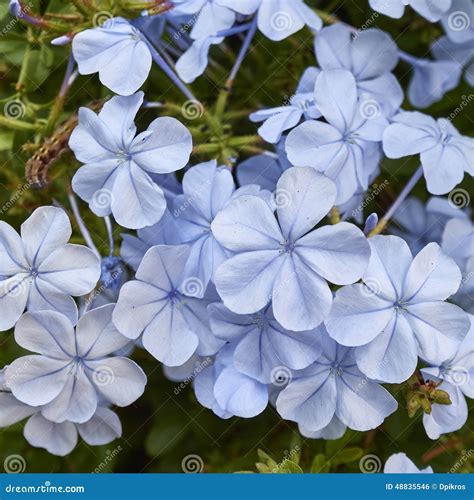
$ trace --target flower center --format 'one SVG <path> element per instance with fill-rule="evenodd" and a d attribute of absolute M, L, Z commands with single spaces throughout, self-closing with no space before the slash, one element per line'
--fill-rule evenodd
<path fill-rule="evenodd" d="M 333 363 L 330 369 L 330 372 L 332 376 L 341 376 L 343 372 L 343 370 L 341 366 L 338 362 L 334 362 L 336 363 Z"/>
<path fill-rule="evenodd" d="M 291 254 L 294 250 L 295 246 L 294 242 L 288 241 L 290 240 L 286 240 L 280 243 L 281 248 L 282 247 L 279 251 L 280 254 L 286 253 Z"/>
<path fill-rule="evenodd" d="M 127 152 L 123 150 L 119 150 L 116 152 L 116 156 L 118 159 L 118 163 L 120 164 L 125 162 L 131 160 L 131 155 Z"/>
<path fill-rule="evenodd" d="M 263 330 L 268 323 L 268 320 L 266 316 L 261 314 L 256 314 L 252 316 L 252 323 L 256 325 L 260 330 Z"/>
<path fill-rule="evenodd" d="M 35 278 L 37 277 L 39 273 L 37 269 L 33 267 L 29 269 L 29 273 L 31 277 Z"/>

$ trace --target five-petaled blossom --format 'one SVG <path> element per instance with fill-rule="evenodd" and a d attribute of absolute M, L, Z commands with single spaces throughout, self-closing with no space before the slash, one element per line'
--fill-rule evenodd
<path fill-rule="evenodd" d="M 137 130 L 133 120 L 143 101 L 143 91 L 129 96 L 115 96 L 106 103 L 98 115 L 87 108 L 79 108 L 79 123 L 72 133 L 69 144 L 77 159 L 85 164 L 76 173 L 72 182 L 73 190 L 84 200 L 88 202 L 91 210 L 97 215 L 102 217 L 112 213 L 118 223 L 124 227 L 136 229 L 155 224 L 161 219 L 166 207 L 166 201 L 162 190 L 152 178 L 150 174 L 162 174 L 176 171 L 186 165 L 190 157 L 192 146 L 192 137 L 187 128 L 174 118 L 162 117 L 155 119 L 144 132 L 136 135 Z"/>
<path fill-rule="evenodd" d="M 375 236 L 369 239 L 372 252 L 369 264 L 360 284 L 343 287 L 337 291 L 332 310 L 326 324 L 329 334 L 340 344 L 348 346 L 358 346 L 355 352 L 355 359 L 360 370 L 370 378 L 388 382 L 403 382 L 414 372 L 417 365 L 418 356 L 430 363 L 439 363 L 454 354 L 470 327 L 469 317 L 460 307 L 444 301 L 456 292 L 460 285 L 461 274 L 455 262 L 443 253 L 437 243 L 430 243 L 414 257 L 405 241 L 395 236 Z"/>
<path fill-rule="evenodd" d="M 296 166 L 310 166 L 326 175 L 335 181 L 337 186 L 337 204 L 344 203 L 361 188 L 366 190 L 372 173 L 377 169 L 380 158 L 380 142 L 388 121 L 381 115 L 364 114 L 363 102 L 359 99 L 355 78 L 350 71 L 339 69 L 321 71 L 316 81 L 314 96 L 315 103 L 327 122 L 309 120 L 303 123 L 290 132 L 286 141 L 286 151 L 290 162 Z"/>
<path fill-rule="evenodd" d="M 364 431 L 375 428 L 383 422 L 385 418 L 397 409 L 397 403 L 387 390 L 376 382 L 367 378 L 357 367 L 354 357 L 354 349 L 341 346 L 325 334 L 323 338 L 323 354 L 317 361 L 304 370 L 294 373 L 293 378 L 288 385 L 279 395 L 276 402 L 276 408 L 282 417 L 289 420 L 295 421 L 309 431 L 317 431 L 329 426 L 335 416 L 343 424 L 354 430 Z"/>
<path fill-rule="evenodd" d="M 386 33 L 378 29 L 371 28 L 356 33 L 348 26 L 342 23 L 338 23 L 321 30 L 315 38 L 315 52 L 319 65 L 324 70 L 341 69 L 350 70 L 356 81 L 359 94 L 361 98 L 361 113 L 375 117 L 383 113 L 388 117 L 398 110 L 403 100 L 403 91 L 395 76 L 391 72 L 398 63 L 398 49 L 391 37 Z"/>
<path fill-rule="evenodd" d="M 212 230 L 215 237 L 223 246 L 237 254 L 222 264 L 216 271 L 215 280 L 217 290 L 225 305 L 234 312 L 242 314 L 255 313 L 272 301 L 275 318 L 285 328 L 296 331 L 310 330 L 316 327 L 328 316 L 332 302 L 332 293 L 326 281 L 341 285 L 355 282 L 362 276 L 368 263 L 370 251 L 366 238 L 356 226 L 343 222 L 333 226 L 325 226 L 311 231 L 323 218 L 335 203 L 336 187 L 330 179 L 311 168 L 290 168 L 283 173 L 277 185 L 276 201 L 278 221 L 269 205 L 258 196 L 240 196 L 219 213 L 212 223 Z"/>
<path fill-rule="evenodd" d="M 323 328 L 322 326 L 310 331 L 293 332 L 285 329 L 275 320 L 271 306 L 266 306 L 263 310 L 253 314 L 241 315 L 232 312 L 220 303 L 209 305 L 208 309 L 211 327 L 215 336 L 234 345 L 233 364 L 236 370 L 263 383 L 268 384 L 275 382 L 278 369 L 302 369 L 307 367 L 321 355 L 321 339 Z"/>
<path fill-rule="evenodd" d="M 461 135 L 448 119 L 436 119 L 416 111 L 412 112 L 402 111 L 393 118 L 393 122 L 385 130 L 383 134 L 383 149 L 388 158 L 399 158 L 420 153 L 420 158 L 423 169 L 428 191 L 433 194 L 444 194 L 450 191 L 463 180 L 464 172 L 474 176 L 474 139 Z"/>
<path fill-rule="evenodd" d="M 187 362 L 196 351 L 199 355 L 206 356 L 215 354 L 223 343 L 212 335 L 205 310 L 211 301 L 204 298 L 195 298 L 200 292 L 201 283 L 194 278 L 186 278 L 184 271 L 190 252 L 190 247 L 186 245 L 173 246 L 159 245 L 149 249 L 143 258 L 136 273 L 136 279 L 123 285 L 113 315 L 114 323 L 121 333 L 131 339 L 141 338 L 144 348 L 157 359 L 168 366 L 178 366 Z"/>
<path fill-rule="evenodd" d="M 403 473 L 407 474 L 422 473 L 433 473 L 433 469 L 430 466 L 424 469 L 418 469 L 414 463 L 409 459 L 405 453 L 398 453 L 390 456 L 387 460 L 384 467 L 384 473 Z"/>
<path fill-rule="evenodd" d="M 24 437 L 31 446 L 43 448 L 53 455 L 64 456 L 70 453 L 76 446 L 79 434 L 86 443 L 92 446 L 98 446 L 106 444 L 121 436 L 122 428 L 120 420 L 116 413 L 104 406 L 99 406 L 91 419 L 84 423 L 79 424 L 68 421 L 59 423 L 48 420 L 41 413 L 41 407 L 34 407 L 21 402 L 5 387 L 0 387 L 0 428 L 7 427 L 28 418 L 23 430 Z"/>
<path fill-rule="evenodd" d="M 54 310 L 65 314 L 73 323 L 77 322 L 78 311 L 75 302 L 71 296 L 81 296 L 87 294 L 95 287 L 100 276 L 100 261 L 91 250 L 83 246 L 68 243 L 72 232 L 68 217 L 62 209 L 54 207 L 42 207 L 35 210 L 31 216 L 22 224 L 20 235 L 9 225 L 1 220 L 0 225 L 0 292 L 0 330 L 8 330 L 14 326 L 26 307 L 29 311 Z"/>
<path fill-rule="evenodd" d="M 267 385 L 237 370 L 234 365 L 233 356 L 235 345 L 225 344 L 220 350 L 216 356 L 214 364 L 207 367 L 198 374 L 194 381 L 194 388 L 197 399 L 203 406 L 210 409 L 221 418 L 228 418 L 235 415 L 244 418 L 255 417 L 264 411 L 268 403 L 269 397 L 269 390 Z"/>
<path fill-rule="evenodd" d="M 125 19 L 118 17 L 106 20 L 102 26 L 82 31 L 74 36 L 72 44 L 73 54 L 81 74 L 88 75 L 98 72 L 101 83 L 117 94 L 127 96 L 133 94 L 142 86 L 149 74 L 152 63 L 152 57 L 149 49 L 140 32 Z"/>
<path fill-rule="evenodd" d="M 19 320 L 15 329 L 15 340 L 20 346 L 37 354 L 20 357 L 11 363 L 5 371 L 5 383 L 16 399 L 28 405 L 41 408 L 41 414 L 48 420 L 59 423 L 65 422 L 84 423 L 90 420 L 96 412 L 99 404 L 104 402 L 123 407 L 131 404 L 142 395 L 146 382 L 146 376 L 138 365 L 128 358 L 111 355 L 128 343 L 129 339 L 121 335 L 112 323 L 113 303 L 87 312 L 80 318 L 76 327 L 61 313 L 49 311 L 27 312 Z"/>
<path fill-rule="evenodd" d="M 465 424 L 468 416 L 468 408 L 465 397 L 474 398 L 474 316 L 470 315 L 471 325 L 469 332 L 461 343 L 455 355 L 445 360 L 438 366 L 425 367 L 421 371 L 426 380 L 432 380 L 437 383 L 441 382 L 439 389 L 449 393 L 451 404 L 447 405 L 433 404 L 431 414 L 423 414 L 423 423 L 428 436 L 432 439 L 438 439 L 440 435 L 458 430 Z"/>

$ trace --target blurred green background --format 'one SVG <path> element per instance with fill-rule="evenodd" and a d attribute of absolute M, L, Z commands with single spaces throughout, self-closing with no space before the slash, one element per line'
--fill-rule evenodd
<path fill-rule="evenodd" d="M 224 421 L 199 405 L 189 384 L 183 389 L 166 379 L 158 362 L 144 351 L 136 350 L 132 356 L 149 376 L 145 394 L 135 405 L 118 411 L 123 424 L 123 437 L 104 447 L 91 447 L 81 441 L 69 457 L 59 458 L 29 446 L 22 434 L 23 423 L 0 431 L 0 462 L 13 453 L 25 457 L 28 472 L 91 472 L 95 470 L 127 472 L 181 472 L 183 459 L 189 455 L 198 455 L 206 472 L 269 471 L 278 463 L 281 471 L 360 472 L 359 460 L 368 455 L 375 455 L 383 463 L 392 453 L 405 452 L 419 466 L 431 465 L 437 472 L 447 472 L 454 466 L 457 472 L 474 470 L 474 416 L 472 399 L 469 421 L 463 429 L 434 441 L 427 438 L 421 423 L 420 412 L 412 420 L 407 417 L 404 385 L 388 387 L 399 401 L 399 410 L 378 429 L 365 433 L 347 431 L 342 439 L 328 442 L 300 438 L 296 424 L 283 421 L 271 406 L 255 419 L 234 418 Z M 32 28 L 8 15 L 8 1 L 2 0 L 0 7 L 0 196 L 1 219 L 17 228 L 37 206 L 52 204 L 53 198 L 66 206 L 70 180 L 79 165 L 68 151 L 50 166 L 50 185 L 41 191 L 25 187 L 25 163 L 55 128 L 91 101 L 107 98 L 111 93 L 98 82 L 97 75 L 81 76 L 74 82 L 60 115 L 51 117 L 51 111 L 65 73 L 70 47 L 52 47 L 49 42 L 62 31 Z M 147 100 L 165 103 L 165 109 L 146 109 L 139 114 L 142 129 L 158 115 L 174 115 L 191 128 L 195 145 L 212 144 L 210 149 L 202 148 L 193 155 L 192 164 L 218 156 L 221 160 L 233 156 L 241 160 L 262 148 L 272 149 L 269 145 L 259 144 L 258 137 L 250 138 L 250 146 L 237 149 L 228 145 L 228 137 L 256 135 L 256 126 L 247 119 L 248 113 L 262 107 L 280 106 L 293 94 L 304 68 L 315 63 L 311 33 L 306 28 L 283 42 L 273 43 L 258 34 L 237 78 L 224 115 L 213 128 L 205 116 L 189 121 L 179 112 L 184 99 L 160 70 L 154 67 L 143 89 Z M 330 21 L 337 17 L 356 27 L 377 26 L 391 34 L 402 49 L 419 57 L 426 56 L 433 41 L 442 34 L 440 26 L 431 24 L 409 9 L 401 21 L 374 14 L 365 1 L 328 1 L 306 0 L 307 4 L 324 12 Z M 213 63 L 207 72 L 190 87 L 212 116 L 217 96 L 225 81 L 241 42 L 237 36 L 210 51 Z M 418 166 L 415 158 L 404 161 L 384 161 L 378 185 L 388 178 L 390 184 L 378 194 L 367 208 L 367 214 L 375 210 L 381 216 Z M 27 3 L 33 12 L 78 30 L 92 25 L 91 15 L 79 11 L 82 1 L 69 2 L 33 0 Z M 463 80 L 460 86 L 426 111 L 436 117 L 449 116 L 473 91 Z M 106 255 L 108 248 L 104 224 L 81 203 L 81 212 L 99 249 Z M 12 331 L 0 335 L 0 368 L 25 352 L 15 345 Z M 470 103 L 452 122 L 462 133 L 471 136 L 474 129 Z M 130 1 L 97 1 L 100 11 L 130 15 Z M 409 67 L 401 62 L 395 72 L 405 90 L 410 77 Z M 18 116 L 13 118 L 4 110 L 13 102 L 20 102 Z M 413 192 L 422 199 L 428 198 L 423 179 Z M 473 182 L 466 179 L 461 187 L 473 193 Z M 120 228 L 115 228 L 117 252 L 120 242 Z M 73 241 L 83 242 L 76 226 Z"/>

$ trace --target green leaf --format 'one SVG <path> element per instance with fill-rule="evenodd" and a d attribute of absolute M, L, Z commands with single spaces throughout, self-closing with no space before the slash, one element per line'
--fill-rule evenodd
<path fill-rule="evenodd" d="M 343 449 L 334 456 L 331 460 L 336 464 L 345 464 L 353 462 L 358 460 L 362 457 L 363 453 L 362 449 L 358 447 L 350 447 Z"/>
<path fill-rule="evenodd" d="M 179 420 L 174 419 L 166 423 L 162 421 L 156 423 L 156 425 L 148 435 L 145 442 L 145 448 L 148 455 L 154 457 L 161 455 L 171 450 L 185 438 L 187 432 L 183 430 L 184 424 Z"/>
<path fill-rule="evenodd" d="M 14 135 L 14 131 L 5 130 L 1 130 L 3 131 L 0 131 L 0 151 L 7 151 L 12 149 L 13 145 Z"/>
<path fill-rule="evenodd" d="M 54 52 L 48 47 L 43 44 L 39 50 L 35 49 L 31 51 L 27 68 L 26 69 L 26 79 L 25 83 L 28 90 L 35 90 L 49 77 L 54 61 Z"/>
<path fill-rule="evenodd" d="M 260 449 L 258 449 L 257 452 L 260 461 L 268 465 L 268 467 L 273 468 L 277 467 L 277 462 L 270 457 L 267 453 Z"/>
<path fill-rule="evenodd" d="M 292 436 L 290 447 L 289 457 L 294 463 L 299 464 L 299 462 L 300 464 L 302 443 L 300 435 L 295 433 Z"/>
<path fill-rule="evenodd" d="M 303 471 L 299 465 L 295 463 L 290 460 L 285 460 L 280 464 L 278 465 L 276 469 L 271 472 L 280 473 L 303 473 Z"/>
<path fill-rule="evenodd" d="M 325 458 L 327 457 L 323 454 L 317 454 L 314 458 L 312 464 L 310 473 L 326 473 L 330 472 L 330 462 Z"/>
<path fill-rule="evenodd" d="M 18 66 L 21 65 L 27 44 L 25 40 L 20 40 L 13 36 L 5 35 L 0 38 L 0 54 L 7 60 L 14 65 Z"/>
<path fill-rule="evenodd" d="M 258 472 L 263 473 L 271 473 L 272 471 L 270 467 L 267 466 L 269 465 L 259 462 L 257 462 L 256 465 Z"/>

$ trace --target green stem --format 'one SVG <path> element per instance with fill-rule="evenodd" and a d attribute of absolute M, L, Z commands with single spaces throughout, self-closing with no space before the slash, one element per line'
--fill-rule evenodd
<path fill-rule="evenodd" d="M 258 144 L 263 142 L 261 137 L 257 135 L 251 135 L 247 136 L 241 136 L 233 138 L 228 139 L 228 145 L 232 147 L 249 146 L 249 145 Z"/>
<path fill-rule="evenodd" d="M 18 80 L 15 87 L 17 91 L 21 91 L 24 89 L 30 60 L 31 54 L 31 46 L 28 42 L 23 57 L 22 63 Z M 28 36 L 30 33 L 31 28 L 28 28 Z"/>
<path fill-rule="evenodd" d="M 19 120 L 7 118 L 0 115 L 0 125 L 14 130 L 25 131 L 36 131 L 40 129 L 40 126 L 27 122 Z"/>
<path fill-rule="evenodd" d="M 339 19 L 335 16 L 324 11 L 317 9 L 313 9 L 320 18 L 325 22 L 329 24 L 333 24 L 339 22 Z"/>

